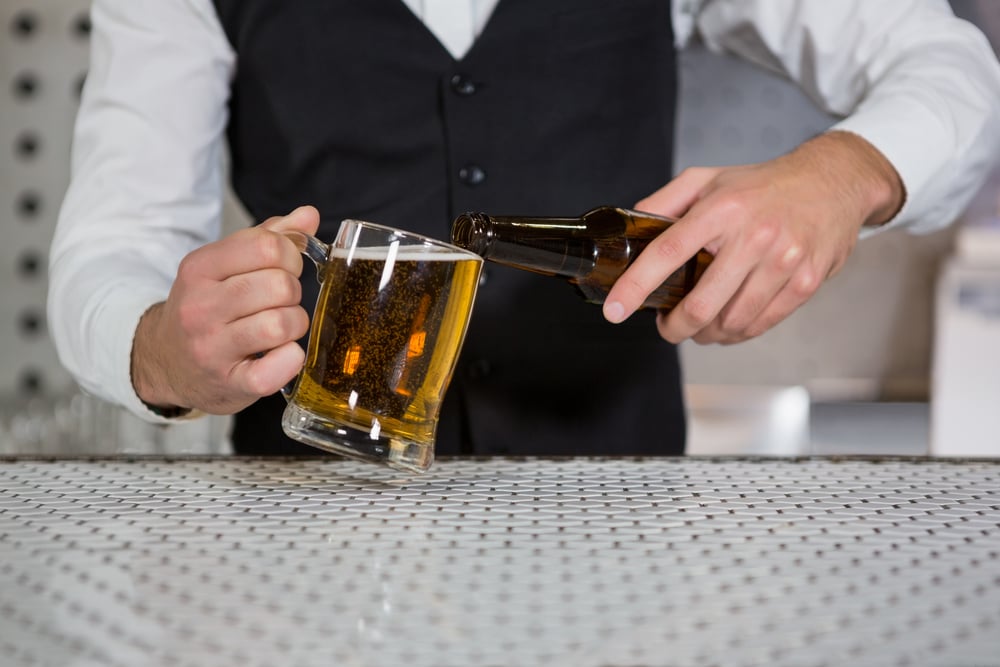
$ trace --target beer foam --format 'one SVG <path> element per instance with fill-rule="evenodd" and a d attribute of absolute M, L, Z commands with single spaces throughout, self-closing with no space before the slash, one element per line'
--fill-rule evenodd
<path fill-rule="evenodd" d="M 472 253 L 458 249 L 442 247 L 398 246 L 394 249 L 390 246 L 375 246 L 377 247 L 354 248 L 331 248 L 330 258 L 384 261 L 392 258 L 396 261 L 415 261 L 419 262 L 434 261 L 453 261 L 474 260 L 479 258 Z"/>

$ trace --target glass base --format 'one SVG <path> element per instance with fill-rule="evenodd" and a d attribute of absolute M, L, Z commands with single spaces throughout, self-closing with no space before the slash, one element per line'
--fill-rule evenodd
<path fill-rule="evenodd" d="M 330 452 L 354 459 L 381 464 L 403 471 L 422 473 L 430 467 L 434 458 L 433 444 L 418 443 L 385 436 L 329 419 L 306 410 L 290 402 L 283 413 L 282 424 L 284 432 L 291 438 Z"/>

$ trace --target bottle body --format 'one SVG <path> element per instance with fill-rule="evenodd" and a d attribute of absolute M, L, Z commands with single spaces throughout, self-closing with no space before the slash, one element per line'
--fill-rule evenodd
<path fill-rule="evenodd" d="M 561 277 L 573 284 L 588 302 L 602 304 L 613 284 L 651 241 L 673 223 L 671 219 L 617 207 L 599 207 L 575 218 L 496 216 L 479 213 L 467 213 L 455 219 L 452 229 L 452 243 L 478 254 L 489 261 L 546 275 Z M 689 292 L 712 260 L 712 255 L 703 249 L 667 278 L 643 303 L 642 308 L 671 309 Z"/>

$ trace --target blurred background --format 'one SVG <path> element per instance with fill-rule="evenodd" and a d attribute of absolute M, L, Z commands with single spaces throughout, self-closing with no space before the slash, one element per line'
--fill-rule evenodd
<path fill-rule="evenodd" d="M 786 322 L 754 341 L 731 347 L 682 345 L 691 426 L 690 454 L 925 454 L 963 456 L 1000 456 L 1000 174 L 995 174 L 960 221 L 944 231 L 921 237 L 893 230 L 860 243 L 843 271 Z M 149 425 L 80 391 L 59 364 L 47 332 L 45 312 L 47 251 L 68 177 L 72 123 L 87 69 L 90 29 L 88 0 L 0 0 L 0 223 L 5 235 L 0 257 L 0 454 L 227 453 L 228 419 L 214 417 L 170 427 Z M 791 84 L 731 57 L 711 54 L 696 44 L 682 54 L 676 166 L 743 163 L 769 159 L 828 127 L 833 119 L 815 109 Z M 951 0 L 955 13 L 977 24 L 1000 50 L 1000 5 L 993 0 Z M 239 205 L 230 196 L 224 224 L 230 230 L 249 224 Z"/>

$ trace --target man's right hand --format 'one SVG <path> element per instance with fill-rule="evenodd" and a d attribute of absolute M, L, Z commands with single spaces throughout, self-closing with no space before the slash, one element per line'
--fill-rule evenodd
<path fill-rule="evenodd" d="M 315 235 L 320 219 L 316 209 L 306 205 L 283 217 L 273 217 L 255 228 L 245 229 L 193 251 L 183 259 L 167 300 L 148 309 L 137 326 L 131 357 L 132 381 L 139 397 L 150 406 L 191 408 L 212 414 L 231 414 L 280 389 L 301 369 L 305 354 L 296 341 L 308 332 L 309 316 L 300 305 L 301 287 L 298 279 L 304 263 L 299 250 L 281 231 L 296 230 Z"/>

